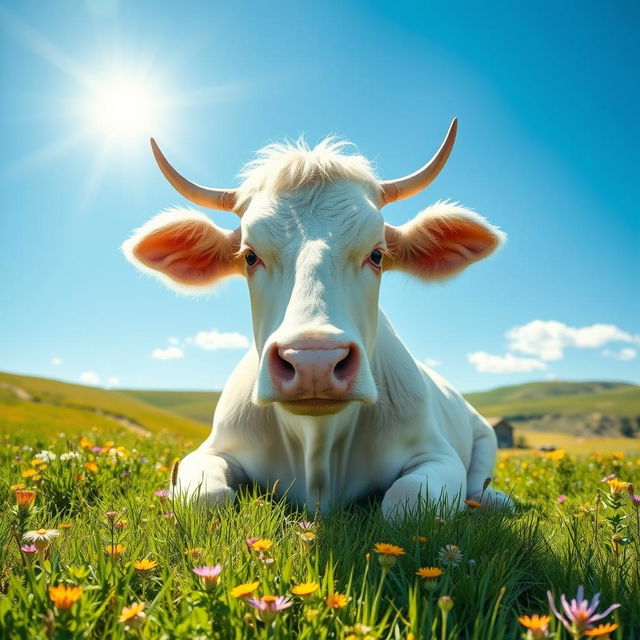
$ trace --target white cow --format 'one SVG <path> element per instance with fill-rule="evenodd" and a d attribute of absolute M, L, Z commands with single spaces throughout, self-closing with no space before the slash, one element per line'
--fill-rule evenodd
<path fill-rule="evenodd" d="M 466 497 L 499 505 L 510 503 L 503 493 L 482 487 L 494 468 L 497 441 L 492 428 L 443 378 L 413 358 L 377 304 L 382 273 L 395 268 L 428 281 L 450 277 L 495 250 L 505 236 L 475 213 L 454 203 L 437 202 L 400 228 L 385 224 L 380 208 L 390 202 L 414 195 L 430 183 L 445 164 L 454 142 L 457 124 L 455 119 L 439 151 L 424 168 L 402 179 L 379 182 L 365 157 L 345 153 L 346 143 L 328 139 L 312 149 L 301 143 L 266 146 L 244 170 L 242 186 L 234 190 L 210 189 L 191 183 L 174 170 L 152 140 L 154 155 L 165 176 L 182 195 L 204 207 L 235 211 L 242 219 L 234 232 L 217 227 L 204 214 L 182 208 L 167 210 L 140 228 L 122 245 L 125 255 L 137 268 L 154 275 L 176 290 L 187 293 L 208 291 L 226 276 L 241 275 L 248 279 L 255 341 L 227 381 L 215 412 L 212 433 L 199 448 L 185 457 L 179 468 L 177 489 L 215 501 L 233 497 L 236 486 L 247 481 L 270 487 L 277 479 L 290 500 L 326 511 L 330 506 L 384 491 L 382 509 L 387 516 L 415 506 L 420 499 L 444 499 L 458 508 Z"/>

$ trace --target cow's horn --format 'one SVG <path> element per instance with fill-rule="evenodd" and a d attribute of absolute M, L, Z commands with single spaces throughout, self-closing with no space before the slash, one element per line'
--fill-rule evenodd
<path fill-rule="evenodd" d="M 190 181 L 185 178 L 175 170 L 162 153 L 154 139 L 150 139 L 153 154 L 161 171 L 172 186 L 182 195 L 194 203 L 204 207 L 225 211 L 233 211 L 237 200 L 236 189 L 216 189 L 201 186 Z"/>
<path fill-rule="evenodd" d="M 446 136 L 441 146 L 429 162 L 417 171 L 409 175 L 395 180 L 383 181 L 380 184 L 382 191 L 382 206 L 400 200 L 413 196 L 425 188 L 435 179 L 446 163 L 453 147 L 457 130 L 457 118 L 453 118 Z"/>

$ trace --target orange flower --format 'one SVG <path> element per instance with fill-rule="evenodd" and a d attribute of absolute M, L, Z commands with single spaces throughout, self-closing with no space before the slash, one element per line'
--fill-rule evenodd
<path fill-rule="evenodd" d="M 348 601 L 348 597 L 344 594 L 338 593 L 336 592 L 326 598 L 325 603 L 327 607 L 335 609 L 339 609 L 343 608 L 347 605 Z"/>
<path fill-rule="evenodd" d="M 466 501 L 465 499 L 465 503 L 468 507 L 475 508 L 479 508 L 482 506 L 480 502 L 474 500 L 468 499 Z"/>
<path fill-rule="evenodd" d="M 291 588 L 291 593 L 304 598 L 310 596 L 318 590 L 320 586 L 317 582 L 303 582 L 305 583 L 300 583 Z"/>
<path fill-rule="evenodd" d="M 104 549 L 107 554 L 113 556 L 116 561 L 123 552 L 125 548 L 123 544 L 117 543 L 119 544 L 110 544 L 105 546 Z"/>
<path fill-rule="evenodd" d="M 30 511 L 34 503 L 36 497 L 36 493 L 34 491 L 30 490 L 19 489 L 14 492 L 16 498 L 17 504 L 18 509 L 22 511 Z"/>
<path fill-rule="evenodd" d="M 247 543 L 250 549 L 254 550 L 252 551 L 263 552 L 269 550 L 273 546 L 273 542 L 269 539 L 259 538 L 259 539 L 251 541 Z"/>
<path fill-rule="evenodd" d="M 443 571 L 439 568 L 435 567 L 424 567 L 416 570 L 416 575 L 424 579 L 428 580 L 432 580 L 437 578 L 443 575 Z"/>
<path fill-rule="evenodd" d="M 127 627 L 132 628 L 138 627 L 143 623 L 146 616 L 143 611 L 145 604 L 142 602 L 138 602 L 123 608 L 119 617 L 119 621 Z"/>
<path fill-rule="evenodd" d="M 547 631 L 551 616 L 534 614 L 530 616 L 526 615 L 521 616 L 517 619 L 523 626 L 535 633 L 544 633 Z"/>
<path fill-rule="evenodd" d="M 71 529 L 73 525 L 70 523 L 61 523 L 59 526 L 59 528 L 63 530 L 67 530 Z"/>
<path fill-rule="evenodd" d="M 587 630 L 583 631 L 583 634 L 588 637 L 594 637 L 601 638 L 604 640 L 620 626 L 616 623 L 610 623 L 608 624 L 602 624 L 597 627 Z"/>
<path fill-rule="evenodd" d="M 92 462 L 86 462 L 84 466 L 87 471 L 91 473 L 97 473 L 99 469 L 98 465 L 94 462 L 90 461 Z"/>
<path fill-rule="evenodd" d="M 26 470 L 21 473 L 22 477 L 26 478 L 27 479 L 31 478 L 35 480 L 36 477 L 38 477 L 37 471 L 35 469 L 31 468 Z"/>
<path fill-rule="evenodd" d="M 413 541 L 421 543 L 426 543 L 428 539 L 427 537 L 423 536 L 413 536 L 412 539 Z"/>
<path fill-rule="evenodd" d="M 230 595 L 235 598 L 242 598 L 247 597 L 260 586 L 259 580 L 254 582 L 240 584 L 231 589 Z"/>
<path fill-rule="evenodd" d="M 49 595 L 56 608 L 61 611 L 66 611 L 81 597 L 82 591 L 79 587 L 62 585 L 58 585 L 49 587 Z"/>
<path fill-rule="evenodd" d="M 405 554 L 405 550 L 401 547 L 396 545 L 385 543 L 376 543 L 374 546 L 374 552 L 380 555 L 385 555 L 390 556 L 397 557 L 401 556 Z"/>

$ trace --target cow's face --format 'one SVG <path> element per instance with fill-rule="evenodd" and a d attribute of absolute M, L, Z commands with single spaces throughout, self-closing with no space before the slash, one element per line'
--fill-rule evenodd
<path fill-rule="evenodd" d="M 499 244 L 503 235 L 475 213 L 453 204 L 439 203 L 420 213 L 414 220 L 398 228 L 384 223 L 380 209 L 385 191 L 387 184 L 370 180 L 325 179 L 292 190 L 255 189 L 242 202 L 241 226 L 234 231 L 222 230 L 201 214 L 184 209 L 168 210 L 142 227 L 123 246 L 126 255 L 136 266 L 163 279 L 167 284 L 184 292 L 196 292 L 209 289 L 228 274 L 247 277 L 251 300 L 255 345 L 260 361 L 252 399 L 257 404 L 276 403 L 295 414 L 318 415 L 337 413 L 353 402 L 374 403 L 378 395 L 369 363 L 376 345 L 379 288 L 382 271 L 399 269 L 428 281 L 449 277 L 492 252 Z M 200 187 L 189 183 L 181 192 L 202 205 Z M 415 194 L 415 173 L 399 186 Z M 174 186 L 182 185 L 169 170 L 163 170 Z M 223 204 L 229 192 L 216 192 L 216 196 Z"/>

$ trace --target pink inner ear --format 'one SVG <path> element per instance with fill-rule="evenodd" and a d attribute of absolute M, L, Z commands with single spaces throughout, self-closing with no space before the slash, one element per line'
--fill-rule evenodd
<path fill-rule="evenodd" d="M 178 282 L 187 285 L 206 285 L 234 271 L 231 243 L 221 230 L 209 225 L 195 223 L 186 227 L 184 225 L 169 226 L 145 237 L 135 246 L 134 255 L 146 266 L 163 273 Z"/>
<path fill-rule="evenodd" d="M 387 242 L 395 256 L 394 266 L 426 279 L 436 279 L 450 276 L 460 271 L 470 264 L 488 255 L 498 246 L 499 239 L 492 229 L 476 221 L 460 217 L 449 216 L 422 219 L 401 229 L 390 229 L 387 233 Z"/>

